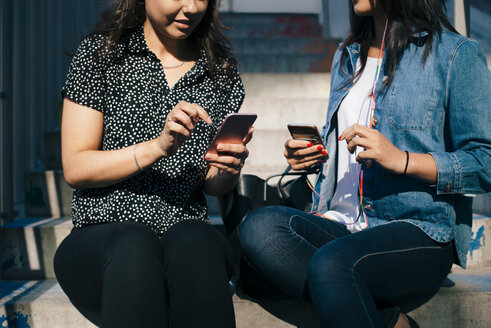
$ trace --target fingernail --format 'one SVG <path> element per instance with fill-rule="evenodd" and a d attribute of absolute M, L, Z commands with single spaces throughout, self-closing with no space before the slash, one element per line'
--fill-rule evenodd
<path fill-rule="evenodd" d="M 216 149 L 220 151 L 223 150 L 223 146 L 220 144 L 218 145 L 217 145 Z"/>
<path fill-rule="evenodd" d="M 342 136 L 343 135 L 339 136 L 338 140 L 341 141 L 342 140 Z"/>
<path fill-rule="evenodd" d="M 324 148 L 324 150 L 322 150 L 322 154 L 325 155 L 327 154 L 327 152 Z"/>
<path fill-rule="evenodd" d="M 322 150 L 323 148 L 320 144 L 318 147 L 317 145 L 317 150 Z"/>
<path fill-rule="evenodd" d="M 308 142 L 307 147 L 309 147 L 313 146 L 313 143 L 312 142 Z"/>

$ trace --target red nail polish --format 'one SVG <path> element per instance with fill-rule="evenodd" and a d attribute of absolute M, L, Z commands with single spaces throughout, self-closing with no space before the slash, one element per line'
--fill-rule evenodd
<path fill-rule="evenodd" d="M 322 152 L 323 155 L 326 155 L 327 153 L 326 149 L 325 151 L 324 149 Z"/>
<path fill-rule="evenodd" d="M 312 142 L 308 142 L 307 147 L 309 147 L 313 146 L 313 143 Z"/>
<path fill-rule="evenodd" d="M 342 135 L 341 135 L 338 140 L 341 141 L 342 137 Z"/>
<path fill-rule="evenodd" d="M 322 150 L 323 148 L 320 144 L 318 147 L 317 145 L 317 150 Z"/>

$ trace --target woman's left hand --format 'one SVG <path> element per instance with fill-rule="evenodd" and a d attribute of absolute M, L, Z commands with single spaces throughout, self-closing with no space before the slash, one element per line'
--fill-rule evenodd
<path fill-rule="evenodd" d="M 401 174 L 404 172 L 406 161 L 406 153 L 395 146 L 377 130 L 366 127 L 358 124 L 354 124 L 345 130 L 340 136 L 339 140 L 346 140 L 348 150 L 353 154 L 358 146 L 366 149 L 358 153 L 356 160 L 360 163 L 366 159 L 370 159 L 374 160 L 385 169 L 390 172 L 396 174 Z"/>
<path fill-rule="evenodd" d="M 209 164 L 210 166 L 215 167 L 220 171 L 224 171 L 233 174 L 239 174 L 249 154 L 246 146 L 248 142 L 252 139 L 254 129 L 252 126 L 249 130 L 247 135 L 240 144 L 228 144 L 222 143 L 217 145 L 217 154 L 207 153 L 205 155 L 205 159 Z"/>

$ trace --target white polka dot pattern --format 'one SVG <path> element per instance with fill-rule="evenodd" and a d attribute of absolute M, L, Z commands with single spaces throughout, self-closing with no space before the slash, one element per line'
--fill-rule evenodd
<path fill-rule="evenodd" d="M 105 188 L 75 190 L 72 202 L 72 214 L 75 227 L 81 227 L 93 224 L 120 221 L 132 221 L 145 223 L 161 235 L 173 224 L 186 219 L 208 220 L 206 203 L 202 190 L 208 164 L 201 158 L 226 115 L 239 110 L 245 95 L 241 80 L 237 72 L 231 78 L 222 70 L 213 79 L 208 71 L 206 58 L 203 52 L 194 66 L 170 89 L 166 81 L 161 62 L 147 47 L 143 34 L 143 27 L 129 32 L 111 53 L 95 61 L 95 55 L 105 39 L 100 35 L 89 36 L 80 45 L 70 67 L 61 95 L 104 114 L 102 150 L 116 150 L 158 137 L 162 131 L 167 115 L 177 103 L 183 100 L 201 105 L 210 115 L 214 124 L 208 125 L 201 121 L 197 125 L 190 139 L 185 142 L 175 155 L 158 161 L 131 179 Z"/>

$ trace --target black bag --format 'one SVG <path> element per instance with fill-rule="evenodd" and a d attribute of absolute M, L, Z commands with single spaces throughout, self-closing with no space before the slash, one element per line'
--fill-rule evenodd
<path fill-rule="evenodd" d="M 217 198 L 222 218 L 228 234 L 238 228 L 247 215 L 252 211 L 263 206 L 280 205 L 291 207 L 306 211 L 310 209 L 312 204 L 312 191 L 307 183 L 309 174 L 316 174 L 320 171 L 318 168 L 302 171 L 292 171 L 289 166 L 283 173 L 270 176 L 265 179 L 261 179 L 255 175 L 245 174 L 240 176 L 236 188 L 231 192 Z M 297 178 L 284 181 L 286 176 L 297 176 Z M 276 178 L 279 178 L 275 184 L 267 183 Z"/>
<path fill-rule="evenodd" d="M 305 211 L 310 210 L 312 203 L 312 191 L 309 186 L 308 175 L 318 173 L 319 169 L 315 166 L 312 170 L 298 171 L 292 171 L 289 166 L 283 173 L 270 176 L 264 180 L 254 175 L 245 174 L 240 176 L 236 187 L 233 191 L 218 198 L 218 203 L 223 221 L 231 244 L 234 249 L 234 259 L 239 268 L 239 274 L 236 286 L 236 293 L 242 297 L 251 297 L 257 300 L 269 299 L 281 295 L 281 292 L 264 279 L 251 268 L 242 256 L 240 249 L 239 232 L 240 225 L 249 213 L 256 209 L 264 206 L 279 205 L 293 207 Z M 285 180 L 286 176 L 296 176 L 296 178 Z M 276 179 L 278 179 L 276 183 L 267 183 Z"/>

